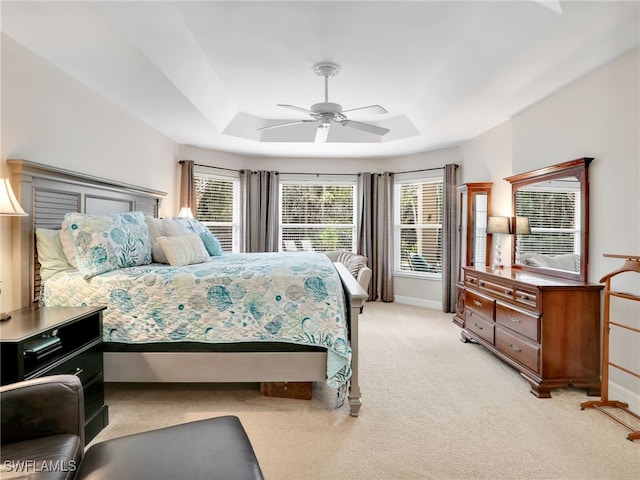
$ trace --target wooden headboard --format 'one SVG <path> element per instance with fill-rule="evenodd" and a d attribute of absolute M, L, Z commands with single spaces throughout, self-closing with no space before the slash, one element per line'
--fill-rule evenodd
<path fill-rule="evenodd" d="M 129 211 L 139 211 L 157 217 L 162 199 L 167 193 L 48 166 L 24 160 L 7 160 L 16 194 L 28 216 L 20 219 L 19 226 L 13 233 L 15 279 L 19 276 L 20 296 L 20 306 L 25 307 L 38 300 L 40 292 L 40 279 L 35 238 L 35 228 L 59 229 L 66 212 L 77 212 L 95 214 L 119 213 Z"/>

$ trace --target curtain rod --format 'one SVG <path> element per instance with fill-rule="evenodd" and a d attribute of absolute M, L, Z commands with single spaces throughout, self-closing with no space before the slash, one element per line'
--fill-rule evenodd
<path fill-rule="evenodd" d="M 360 173 L 319 173 L 297 172 L 277 172 L 276 170 L 276 174 L 287 175 L 314 175 L 318 176 L 322 175 L 337 176 L 347 176 L 360 175 Z M 406 171 L 394 172 L 389 172 L 395 174 L 399 174 L 416 173 L 437 170 L 442 170 L 446 167 L 436 167 Z M 209 168 L 228 171 L 239 172 L 243 170 L 247 170 L 256 171 L 251 169 L 234 169 L 222 167 L 217 167 L 209 165 L 194 163 L 194 165 L 201 167 Z M 185 160 L 181 160 L 177 163 L 183 164 Z M 453 164 L 457 167 L 455 168 L 460 167 L 456 164 Z"/>

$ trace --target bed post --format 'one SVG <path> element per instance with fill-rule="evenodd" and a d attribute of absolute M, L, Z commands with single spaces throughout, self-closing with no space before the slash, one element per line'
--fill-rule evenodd
<path fill-rule="evenodd" d="M 357 418 L 362 403 L 359 382 L 358 346 L 359 336 L 359 315 L 363 305 L 369 295 L 350 273 L 343 264 L 336 262 L 334 264 L 341 278 L 344 289 L 350 328 L 350 340 L 352 352 L 352 358 L 351 362 L 352 374 L 349 386 L 348 398 L 350 407 L 350 415 Z"/>

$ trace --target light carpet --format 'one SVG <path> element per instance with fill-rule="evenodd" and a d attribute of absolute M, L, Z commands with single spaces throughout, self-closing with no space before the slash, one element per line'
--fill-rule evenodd
<path fill-rule="evenodd" d="M 250 438 L 265 476 L 269 480 L 340 479 L 356 480 L 455 479 L 525 479 L 636 480 L 640 478 L 640 443 L 627 440 L 628 430 L 595 409 L 580 410 L 580 403 L 592 399 L 582 389 L 553 389 L 551 399 L 538 399 L 529 393 L 529 385 L 518 373 L 479 345 L 460 342 L 460 330 L 451 321 L 452 315 L 433 310 L 397 304 L 367 302 L 360 323 L 360 381 L 364 402 L 358 418 L 349 417 L 348 405 L 334 410 L 335 390 L 315 382 L 311 401 L 261 397 L 258 384 L 195 384 L 108 384 L 105 399 L 109 406 L 110 424 L 92 442 L 175 424 L 228 414 L 239 416 Z"/>

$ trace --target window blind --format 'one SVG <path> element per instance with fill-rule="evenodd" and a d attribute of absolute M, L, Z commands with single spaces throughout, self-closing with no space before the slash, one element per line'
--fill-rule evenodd
<path fill-rule="evenodd" d="M 313 250 L 317 251 L 350 250 L 354 249 L 355 215 L 355 207 L 354 203 L 355 189 L 355 184 L 293 182 L 282 182 L 280 195 L 281 209 L 281 245 L 283 250 Z"/>
<path fill-rule="evenodd" d="M 549 254 L 579 253 L 579 230 L 577 214 L 578 208 L 578 193 L 570 191 L 521 190 L 516 192 L 516 216 L 529 218 L 531 229 L 531 235 L 517 235 L 517 248 L 518 254 L 533 252 Z"/>
<path fill-rule="evenodd" d="M 424 181 L 403 181 L 397 182 L 396 194 L 396 267 L 401 271 L 411 271 L 415 273 L 441 273 L 442 267 L 442 231 L 443 209 L 443 184 L 441 178 L 431 178 Z"/>
<path fill-rule="evenodd" d="M 194 213 L 196 218 L 206 226 L 216 236 L 224 251 L 229 252 L 238 251 L 239 239 L 239 179 L 224 178 L 196 173 L 194 177 L 197 207 Z"/>

